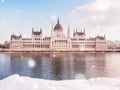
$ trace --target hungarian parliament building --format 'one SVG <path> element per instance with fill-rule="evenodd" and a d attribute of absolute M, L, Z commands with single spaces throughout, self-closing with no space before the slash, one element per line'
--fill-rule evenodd
<path fill-rule="evenodd" d="M 11 50 L 26 51 L 103 51 L 107 49 L 108 49 L 108 47 L 106 43 L 106 39 L 105 35 L 103 36 L 99 36 L 99 35 L 95 37 L 89 38 L 91 37 L 87 38 L 86 37 L 86 32 L 84 28 L 84 30 L 79 32 L 80 31 L 75 30 L 74 32 L 73 30 L 73 35 L 71 38 L 70 33 L 70 28 L 68 25 L 67 34 L 66 36 L 65 34 L 62 26 L 59 22 L 59 18 L 56 25 L 51 27 L 51 33 L 50 37 L 43 37 L 42 29 L 41 29 L 38 31 L 34 30 L 34 28 L 32 28 L 31 38 L 23 38 L 22 35 L 11 35 L 10 44 L 10 48 Z"/>

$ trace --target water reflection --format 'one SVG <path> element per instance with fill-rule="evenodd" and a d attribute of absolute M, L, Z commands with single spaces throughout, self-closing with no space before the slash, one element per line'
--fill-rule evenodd
<path fill-rule="evenodd" d="M 119 76 L 120 74 L 120 72 L 118 72 L 120 68 L 118 64 L 118 68 L 114 68 L 115 66 L 116 65 L 111 65 L 110 63 L 111 61 L 115 63 L 115 62 L 120 63 L 120 59 L 118 62 L 117 58 L 120 58 L 120 54 L 119 53 L 118 56 L 115 61 L 111 60 L 108 60 L 112 57 L 111 56 L 114 58 L 113 54 L 117 54 L 118 53 L 12 53 L 10 54 L 0 54 L 1 55 L 0 62 L 0 79 L 2 79 L 6 77 L 7 76 L 14 74 L 18 74 L 22 76 L 28 76 L 36 78 L 48 79 L 53 80 L 60 80 L 77 79 L 81 79 L 85 78 L 86 79 L 98 77 L 108 77 Z M 28 61 L 30 60 L 34 60 L 36 64 L 36 66 L 32 68 L 29 66 Z M 110 70 L 113 70 L 112 75 Z M 110 64 L 110 67 L 109 66 L 108 64 Z M 113 72 L 116 71 L 115 73 Z"/>

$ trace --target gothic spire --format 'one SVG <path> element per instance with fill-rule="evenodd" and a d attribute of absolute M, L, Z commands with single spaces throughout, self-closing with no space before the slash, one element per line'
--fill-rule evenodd
<path fill-rule="evenodd" d="M 70 38 L 70 28 L 68 24 L 68 28 L 67 37 Z"/>
<path fill-rule="evenodd" d="M 106 38 L 105 33 L 104 35 L 105 40 Z"/>
<path fill-rule="evenodd" d="M 32 26 L 32 32 L 34 32 L 34 28 Z"/>
<path fill-rule="evenodd" d="M 85 33 L 85 27 L 84 29 L 84 35 Z"/>
<path fill-rule="evenodd" d="M 42 28 L 40 28 L 40 32 L 42 33 Z"/>
<path fill-rule="evenodd" d="M 77 27 L 76 29 L 76 34 L 77 32 Z"/>
<path fill-rule="evenodd" d="M 58 16 L 57 24 L 59 24 L 59 18 Z"/>

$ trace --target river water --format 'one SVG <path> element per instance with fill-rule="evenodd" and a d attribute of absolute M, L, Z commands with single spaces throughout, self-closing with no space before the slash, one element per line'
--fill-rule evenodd
<path fill-rule="evenodd" d="M 88 52 L 90 53 L 14 53 L 0 54 L 0 80 L 5 78 L 9 76 L 14 74 L 18 74 L 22 76 L 28 76 L 34 78 L 46 79 L 51 80 L 62 80 L 81 79 L 85 79 L 101 77 L 120 77 L 120 53 L 114 53 L 116 52 L 108 53 L 103 52 L 101 53 L 92 53 Z"/>

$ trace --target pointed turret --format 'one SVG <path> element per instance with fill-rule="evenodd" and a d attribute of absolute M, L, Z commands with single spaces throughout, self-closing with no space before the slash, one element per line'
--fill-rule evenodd
<path fill-rule="evenodd" d="M 20 38 L 22 38 L 22 34 L 20 32 Z"/>
<path fill-rule="evenodd" d="M 67 37 L 70 38 L 70 28 L 68 24 L 68 28 Z"/>
<path fill-rule="evenodd" d="M 40 28 L 40 32 L 42 33 L 42 28 Z"/>
<path fill-rule="evenodd" d="M 32 26 L 32 36 L 34 32 L 34 28 Z"/>
<path fill-rule="evenodd" d="M 77 27 L 76 29 L 76 34 L 77 32 Z"/>
<path fill-rule="evenodd" d="M 75 33 L 75 30 L 73 30 L 73 37 Z"/>
<path fill-rule="evenodd" d="M 106 36 L 104 34 L 104 39 L 106 39 Z"/>
<path fill-rule="evenodd" d="M 84 35 L 86 32 L 85 31 L 85 27 L 84 30 Z"/>
<path fill-rule="evenodd" d="M 32 32 L 34 32 L 34 28 L 32 28 Z"/>

